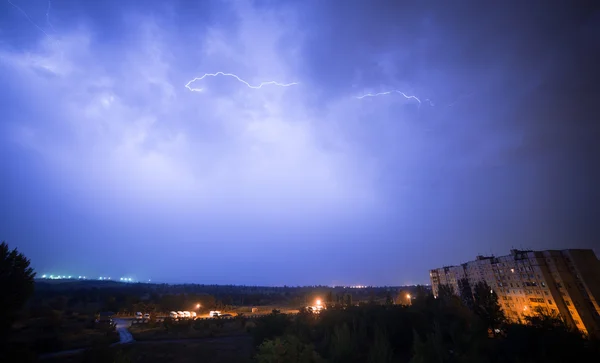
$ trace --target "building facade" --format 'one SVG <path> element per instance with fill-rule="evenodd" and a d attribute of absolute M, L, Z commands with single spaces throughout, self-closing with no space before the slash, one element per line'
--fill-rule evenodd
<path fill-rule="evenodd" d="M 534 314 L 540 309 L 551 314 L 559 314 L 569 325 L 577 327 L 583 333 L 600 337 L 600 262 L 592 250 L 572 249 L 564 250 L 529 251 L 512 250 L 510 255 L 497 257 L 493 256 L 477 256 L 476 260 L 457 266 L 449 266 L 431 270 L 430 275 L 433 294 L 437 297 L 440 285 L 449 285 L 457 295 L 460 290 L 458 284 L 460 280 L 466 278 L 471 286 L 484 280 L 498 296 L 500 304 L 507 318 L 512 321 L 519 321 L 529 315 Z"/>

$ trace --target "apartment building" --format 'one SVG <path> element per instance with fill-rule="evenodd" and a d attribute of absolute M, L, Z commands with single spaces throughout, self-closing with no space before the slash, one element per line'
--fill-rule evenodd
<path fill-rule="evenodd" d="M 484 281 L 497 293 L 501 306 L 509 320 L 518 321 L 540 309 L 549 313 L 558 314 L 569 324 L 576 327 L 584 333 L 600 337 L 600 262 L 592 250 L 571 249 L 564 250 L 528 251 L 512 250 L 510 255 L 497 257 L 493 256 L 477 256 L 476 260 L 457 266 L 449 266 L 431 270 L 430 275 L 433 293 L 436 297 L 442 284 L 451 286 L 457 295 L 459 292 L 458 282 L 465 277 L 473 287 L 478 281 Z"/>

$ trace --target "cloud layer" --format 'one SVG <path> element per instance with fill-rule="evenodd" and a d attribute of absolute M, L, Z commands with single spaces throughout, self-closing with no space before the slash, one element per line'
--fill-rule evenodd
<path fill-rule="evenodd" d="M 32 20 L 9 4 L 4 7 L 0 67 L 5 90 L 1 139 L 5 155 L 1 195 L 7 199 L 2 237 L 26 251 L 40 272 L 72 273 L 133 274 L 160 280 L 271 284 L 320 283 L 396 284 L 427 281 L 427 269 L 464 260 L 478 253 L 505 253 L 511 246 L 535 248 L 591 247 L 599 232 L 590 219 L 596 207 L 598 175 L 589 156 L 596 150 L 597 72 L 591 71 L 598 58 L 596 12 L 555 6 L 541 17 L 535 4 L 507 3 L 497 10 L 466 2 L 454 5 L 413 5 L 390 1 L 350 1 L 342 9 L 334 2 L 174 2 L 82 4 L 54 1 L 46 18 L 47 7 L 33 2 L 15 2 Z M 252 86 L 271 81 L 298 84 L 288 88 L 271 83 L 254 90 L 233 77 L 216 76 L 194 81 L 195 93 L 184 86 L 192 79 L 214 72 L 234 73 Z M 81 260 L 96 248 L 118 251 L 110 264 Z M 404 92 L 361 98 L 356 97 L 393 90 Z M 590 67 L 586 77 L 574 71 Z"/>

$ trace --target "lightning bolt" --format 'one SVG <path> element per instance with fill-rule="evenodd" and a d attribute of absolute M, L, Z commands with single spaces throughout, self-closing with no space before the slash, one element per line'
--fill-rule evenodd
<path fill-rule="evenodd" d="M 266 85 L 273 85 L 283 87 L 287 87 L 300 84 L 295 82 L 285 84 L 274 81 L 263 82 L 256 86 L 254 86 L 245 81 L 236 75 L 231 73 L 217 72 L 215 73 L 207 73 L 200 77 L 197 77 L 189 81 L 185 86 L 188 90 L 195 92 L 200 92 L 204 89 L 200 88 L 192 88 L 191 85 L 194 82 L 202 80 L 207 77 L 226 76 L 235 78 L 240 82 L 244 84 L 248 87 L 252 89 L 259 89 Z"/>
<path fill-rule="evenodd" d="M 412 96 L 410 96 L 401 91 L 395 90 L 391 90 L 393 91 L 382 92 L 373 94 L 371 93 L 356 97 L 358 99 L 362 99 L 368 97 L 375 97 L 383 95 L 388 95 L 393 93 L 397 93 L 402 95 L 403 96 L 407 99 L 412 99 L 416 100 L 421 105 L 421 101 L 418 97 L 410 95 Z"/>
<path fill-rule="evenodd" d="M 51 30 L 56 33 L 56 31 L 52 24 L 51 25 L 50 18 L 51 4 L 51 0 L 48 0 L 48 5 L 47 10 L 45 16 L 46 14 L 46 21 Z"/>
<path fill-rule="evenodd" d="M 9 0 L 6 1 L 22 13 L 28 20 L 31 24 L 32 24 L 43 33 L 47 36 L 50 37 L 50 35 L 33 21 L 25 11 L 21 8 L 13 3 Z"/>
<path fill-rule="evenodd" d="M 413 95 L 408 95 L 405 93 L 401 91 L 397 90 L 392 90 L 390 91 L 382 92 L 373 94 L 373 93 L 364 94 L 364 95 L 356 97 L 358 99 L 362 99 L 368 97 L 374 97 L 396 93 L 401 94 L 404 98 L 408 99 L 412 99 L 416 100 L 419 104 L 419 107 L 422 103 L 422 101 L 417 97 Z M 426 99 L 423 101 L 429 103 L 430 106 L 434 106 L 434 104 L 430 99 Z"/>

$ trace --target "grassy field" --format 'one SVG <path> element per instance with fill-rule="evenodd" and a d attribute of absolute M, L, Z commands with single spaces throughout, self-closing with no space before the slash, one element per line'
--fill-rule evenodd
<path fill-rule="evenodd" d="M 134 324 L 129 330 L 136 341 L 172 340 L 179 339 L 189 339 L 230 336 L 235 335 L 245 334 L 249 323 L 242 320 L 225 320 L 221 321 L 215 320 L 198 320 L 194 321 L 187 321 L 164 323 Z"/>
<path fill-rule="evenodd" d="M 111 343 L 119 341 L 118 334 L 107 326 L 98 326 L 93 323 L 94 317 L 86 315 L 69 316 L 61 313 L 56 313 L 51 316 L 42 318 L 34 318 L 15 326 L 15 330 L 11 337 L 11 343 L 17 345 L 24 346 L 28 346 L 30 351 L 40 353 L 45 353 L 89 347 L 94 344 L 105 343 Z"/>

